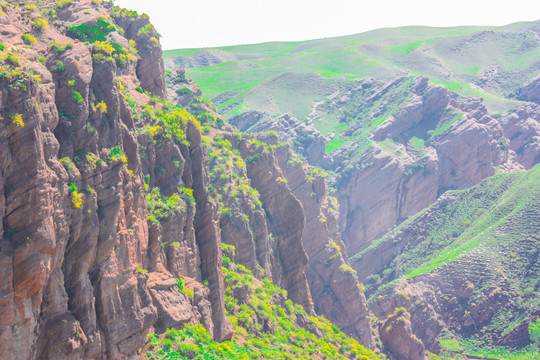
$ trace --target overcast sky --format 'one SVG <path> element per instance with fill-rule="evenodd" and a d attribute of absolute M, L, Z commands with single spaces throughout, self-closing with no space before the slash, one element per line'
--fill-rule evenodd
<path fill-rule="evenodd" d="M 227 45 L 246 44 L 274 41 L 285 41 L 304 40 L 358 33 L 378 28 L 411 25 L 446 26 L 467 25 L 503 25 L 519 21 L 531 21 L 540 19 L 540 0 L 445 0 L 306 0 L 117 0 L 115 4 L 147 14 L 162 36 L 161 41 L 164 49 L 211 47 Z"/>

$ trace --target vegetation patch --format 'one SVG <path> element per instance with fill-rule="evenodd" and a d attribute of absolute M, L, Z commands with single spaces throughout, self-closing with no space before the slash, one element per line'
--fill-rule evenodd
<path fill-rule="evenodd" d="M 77 26 L 70 27 L 67 31 L 67 36 L 84 42 L 91 43 L 98 41 L 102 42 L 106 41 L 106 36 L 115 30 L 115 27 L 111 24 L 107 22 L 102 19 L 98 19 L 95 26 L 91 26 L 86 24 L 82 24 Z"/>
<path fill-rule="evenodd" d="M 232 340 L 219 343 L 213 341 L 202 325 L 188 325 L 181 329 L 168 329 L 164 335 L 149 334 L 147 344 L 148 351 L 143 355 L 145 359 L 282 359 L 374 359 L 380 359 L 378 355 L 360 345 L 354 340 L 342 333 L 337 327 L 321 317 L 311 317 L 299 306 L 286 299 L 286 292 L 267 280 L 259 281 L 252 276 L 250 271 L 240 265 L 229 264 L 231 269 L 223 268 L 226 284 L 225 300 L 227 315 L 233 324 L 237 334 Z M 245 288 L 250 295 L 240 303 L 233 295 L 236 288 Z M 303 327 L 299 326 L 299 319 L 302 319 Z"/>
<path fill-rule="evenodd" d="M 29 34 L 22 34 L 21 37 L 25 44 L 30 46 L 34 45 L 37 41 L 37 40 L 33 35 Z"/>
<path fill-rule="evenodd" d="M 48 29 L 49 28 L 49 24 L 46 18 L 38 18 L 36 19 L 35 19 L 32 25 L 33 28 L 38 31 L 42 32 Z"/>

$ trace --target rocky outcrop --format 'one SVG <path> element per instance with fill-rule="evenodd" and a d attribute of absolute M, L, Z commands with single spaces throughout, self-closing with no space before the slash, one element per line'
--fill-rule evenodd
<path fill-rule="evenodd" d="M 247 132 L 253 126 L 257 125 L 259 122 L 266 121 L 271 117 L 268 113 L 264 112 L 252 111 L 247 111 L 249 112 L 244 112 L 237 115 L 229 119 L 229 123 L 234 126 L 238 129 L 243 132 Z"/>
<path fill-rule="evenodd" d="M 304 156 L 308 160 L 310 164 L 321 164 L 325 158 L 325 148 L 327 140 L 323 137 L 310 120 L 302 122 L 288 114 L 274 118 L 269 117 L 252 125 L 248 130 L 251 132 L 265 133 L 269 131 L 275 131 L 281 141 L 288 143 L 296 151 Z"/>
<path fill-rule="evenodd" d="M 163 53 L 158 39 L 160 36 L 154 27 L 150 22 L 148 16 L 144 15 L 140 17 L 134 18 L 132 13 L 128 11 L 113 11 L 111 14 L 116 21 L 118 25 L 124 29 L 125 37 L 137 43 L 138 59 L 136 69 L 136 74 L 141 87 L 144 91 L 148 91 L 154 96 L 165 97 L 166 93 L 164 72 Z"/>
<path fill-rule="evenodd" d="M 426 359 L 424 347 L 412 332 L 410 320 L 409 321 L 410 315 L 405 308 L 397 308 L 394 313 L 387 318 L 381 325 L 381 338 L 384 344 L 388 348 L 395 359 L 414 360 L 422 360 Z"/>
<path fill-rule="evenodd" d="M 175 103 L 177 103 L 183 106 L 188 106 L 194 101 L 196 97 L 200 97 L 202 94 L 200 87 L 191 80 L 185 78 L 185 69 L 175 68 L 171 70 L 167 70 L 166 79 L 168 85 L 167 90 L 167 97 Z"/>
<path fill-rule="evenodd" d="M 289 190 L 286 183 L 282 181 L 283 175 L 274 156 L 255 145 L 239 149 L 246 159 L 247 173 L 252 185 L 259 193 L 259 197 L 265 211 L 270 219 L 268 223 L 268 230 L 276 237 L 277 256 L 274 260 L 272 275 L 272 281 L 288 291 L 289 295 L 293 301 L 302 305 L 308 313 L 313 313 L 313 305 L 309 288 L 304 270 L 308 259 L 301 240 L 305 225 L 302 206 L 300 202 Z"/>
<path fill-rule="evenodd" d="M 230 339 L 234 333 L 230 321 L 226 318 L 224 308 L 224 283 L 222 270 L 221 243 L 219 235 L 218 208 L 216 202 L 211 200 L 207 189 L 210 181 L 208 170 L 208 163 L 206 149 L 202 146 L 199 129 L 191 122 L 187 133 L 194 133 L 196 136 L 190 136 L 190 154 L 192 161 L 192 170 L 193 188 L 197 205 L 197 213 L 194 224 L 197 241 L 201 256 L 201 273 L 203 280 L 209 281 L 210 287 L 210 301 L 212 305 L 212 315 L 214 322 L 214 338 L 220 341 Z"/>
<path fill-rule="evenodd" d="M 518 98 L 525 101 L 529 101 L 537 103 L 540 103 L 540 74 L 533 79 L 522 86 L 518 91 Z"/>
<path fill-rule="evenodd" d="M 510 156 L 515 156 L 515 162 L 521 164 L 524 168 L 529 169 L 540 162 L 540 107 L 532 105 L 505 115 L 501 117 L 500 121 L 504 129 L 505 136 L 507 140 L 505 146 Z"/>
<path fill-rule="evenodd" d="M 276 151 L 278 162 L 283 171 L 289 187 L 293 193 L 302 203 L 305 226 L 302 236 L 302 242 L 308 257 L 308 266 L 306 270 L 310 290 L 315 306 L 315 313 L 323 315 L 338 326 L 346 333 L 358 339 L 360 343 L 368 347 L 373 348 L 375 344 L 371 331 L 370 319 L 365 298 L 357 279 L 355 273 L 349 265 L 338 227 L 339 215 L 339 207 L 336 199 L 329 196 L 328 186 L 325 173 L 320 169 L 305 165 L 300 161 L 292 157 L 288 147 L 279 147 Z"/>
<path fill-rule="evenodd" d="M 508 160 L 508 155 L 505 151 L 503 128 L 497 121 L 488 115 L 483 103 L 465 99 L 447 91 L 445 87 L 429 85 L 426 78 L 415 78 L 409 100 L 375 130 L 370 137 L 374 140 L 349 169 L 338 169 L 342 174 L 338 195 L 341 206 L 340 228 L 350 254 L 355 254 L 367 246 L 371 241 L 383 235 L 386 230 L 434 202 L 440 194 L 449 189 L 461 189 L 469 187 L 494 174 L 493 167 L 505 164 Z M 357 144 L 353 143 L 337 152 L 337 158 L 349 159 Z M 419 146 L 414 144 L 415 139 L 424 139 Z M 443 125 L 447 130 L 434 132 Z"/>

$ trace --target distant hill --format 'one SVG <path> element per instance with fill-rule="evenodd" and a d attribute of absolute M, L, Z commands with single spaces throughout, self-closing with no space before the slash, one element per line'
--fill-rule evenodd
<path fill-rule="evenodd" d="M 311 113 L 313 102 L 330 96 L 353 79 L 370 78 L 386 81 L 405 74 L 427 76 L 432 82 L 441 83 L 462 95 L 483 97 L 490 109 L 495 112 L 508 110 L 519 105 L 514 101 L 521 86 L 540 74 L 540 21 L 517 23 L 501 27 L 464 27 L 436 28 L 419 26 L 381 29 L 355 35 L 298 42 L 281 42 L 202 49 L 171 50 L 164 53 L 166 67 L 180 66 L 188 68 L 187 75 L 192 78 L 205 90 L 205 94 L 214 101 L 225 116 L 232 116 L 248 110 L 264 111 L 274 115 L 287 112 L 296 117 L 303 119 Z"/>

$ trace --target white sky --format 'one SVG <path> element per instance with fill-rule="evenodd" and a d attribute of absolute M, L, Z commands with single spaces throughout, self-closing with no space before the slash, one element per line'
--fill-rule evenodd
<path fill-rule="evenodd" d="M 376 0 L 186 0 L 115 0 L 117 5 L 150 15 L 150 19 L 162 36 L 161 42 L 164 49 L 211 47 L 227 45 L 247 44 L 271 41 L 289 41 L 313 39 L 358 33 L 378 28 L 412 25 L 445 26 L 468 25 L 504 25 L 519 21 L 531 21 L 540 19 L 540 0 L 534 0 Z"/>

